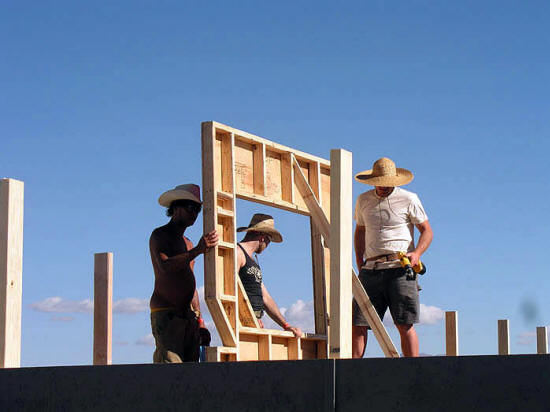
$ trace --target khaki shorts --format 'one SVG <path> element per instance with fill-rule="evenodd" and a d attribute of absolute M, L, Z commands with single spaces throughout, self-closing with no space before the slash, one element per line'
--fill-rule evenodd
<path fill-rule="evenodd" d="M 199 326 L 195 314 L 191 310 L 185 311 L 170 310 L 162 310 L 151 313 L 151 323 L 152 333 L 155 339 L 156 347 L 153 357 L 154 363 L 177 363 L 198 361 L 200 350 Z"/>
<path fill-rule="evenodd" d="M 418 323 L 419 319 L 419 289 L 417 279 L 408 279 L 405 273 L 405 269 L 399 267 L 386 269 L 376 270 L 362 269 L 359 275 L 359 278 L 380 318 L 383 319 L 386 311 L 389 307 L 394 323 L 399 324 L 411 324 Z M 367 321 L 360 310 L 355 300 L 353 302 L 353 325 L 358 326 L 366 326 L 370 328 Z"/>

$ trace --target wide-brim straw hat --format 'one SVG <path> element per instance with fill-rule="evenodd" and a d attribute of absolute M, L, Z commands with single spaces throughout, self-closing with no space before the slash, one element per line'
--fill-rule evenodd
<path fill-rule="evenodd" d="M 355 179 L 356 181 L 374 186 L 389 187 L 401 186 L 410 183 L 414 177 L 413 173 L 406 169 L 402 168 L 396 168 L 395 164 L 391 159 L 383 157 L 374 162 L 372 169 L 361 172 L 355 175 Z"/>
<path fill-rule="evenodd" d="M 274 220 L 272 216 L 264 214 L 254 214 L 251 220 L 249 225 L 246 227 L 241 227 L 237 228 L 236 232 L 255 232 L 264 233 L 270 235 L 273 242 L 278 243 L 282 242 L 283 240 L 282 236 L 279 231 L 276 230 L 274 226 Z"/>
<path fill-rule="evenodd" d="M 202 204 L 200 196 L 200 187 L 195 184 L 182 184 L 184 185 L 179 185 L 172 189 L 165 192 L 159 197 L 158 201 L 160 205 L 165 207 L 169 207 L 173 201 L 180 200 L 189 200 L 197 203 Z"/>

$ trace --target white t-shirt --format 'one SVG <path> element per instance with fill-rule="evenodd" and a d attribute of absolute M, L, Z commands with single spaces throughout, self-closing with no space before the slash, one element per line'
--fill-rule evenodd
<path fill-rule="evenodd" d="M 391 194 L 386 197 L 379 197 L 374 189 L 361 194 L 357 200 L 355 210 L 355 218 L 357 225 L 365 227 L 365 251 L 364 258 L 368 258 L 403 251 L 409 252 L 414 250 L 414 225 L 422 223 L 428 218 L 417 195 L 399 187 L 395 187 Z"/>

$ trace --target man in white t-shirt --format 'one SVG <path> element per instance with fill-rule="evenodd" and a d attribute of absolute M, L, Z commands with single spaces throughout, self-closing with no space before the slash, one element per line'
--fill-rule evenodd
<path fill-rule="evenodd" d="M 359 277 L 370 299 L 382 320 L 388 307 L 394 322 L 400 334 L 402 351 L 404 356 L 414 357 L 419 355 L 418 338 L 413 324 L 419 322 L 419 309 L 418 284 L 416 279 L 406 275 L 405 269 L 401 267 L 397 252 L 406 252 L 412 266 L 415 266 L 432 241 L 433 233 L 424 209 L 417 195 L 399 187 L 412 181 L 414 175 L 406 169 L 396 168 L 394 162 L 387 158 L 381 158 L 375 162 L 372 169 L 356 174 L 355 179 L 359 182 L 375 186 L 374 190 L 363 193 L 357 199 L 355 211 L 356 228 L 354 238 L 355 251 L 357 266 L 360 270 Z M 354 300 L 353 305 L 353 358 L 363 357 L 367 341 L 368 324 Z M 420 234 L 416 248 L 414 241 L 414 226 L 418 229 Z"/>

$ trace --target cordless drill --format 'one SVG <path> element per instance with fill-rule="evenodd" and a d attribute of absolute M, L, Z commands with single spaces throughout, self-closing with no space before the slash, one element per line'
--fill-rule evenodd
<path fill-rule="evenodd" d="M 407 279 L 415 280 L 418 274 L 422 275 L 426 273 L 426 266 L 419 260 L 417 265 L 413 267 L 412 266 L 408 257 L 407 257 L 405 252 L 398 252 L 397 254 L 400 261 L 402 267 L 405 268 Z"/>

